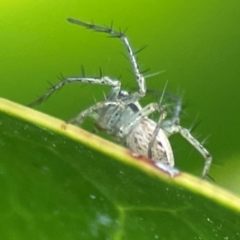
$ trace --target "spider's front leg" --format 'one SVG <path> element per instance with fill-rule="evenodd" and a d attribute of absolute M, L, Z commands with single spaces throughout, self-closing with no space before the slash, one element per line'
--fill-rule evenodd
<path fill-rule="evenodd" d="M 71 23 L 84 27 L 88 29 L 91 29 L 97 32 L 104 33 L 109 35 L 112 37 L 117 38 L 121 40 L 126 50 L 127 50 L 130 62 L 133 68 L 133 70 L 138 86 L 138 92 L 132 94 L 132 102 L 136 102 L 140 99 L 144 97 L 146 93 L 146 82 L 144 77 L 140 70 L 136 57 L 136 53 L 133 49 L 130 43 L 128 38 L 125 34 L 125 32 L 119 31 L 115 31 L 112 27 L 112 26 L 109 27 L 101 26 L 91 23 L 83 22 L 83 21 L 71 18 L 66 19 Z"/>
<path fill-rule="evenodd" d="M 112 87 L 112 92 L 111 90 L 112 95 L 112 99 L 116 99 L 118 96 L 119 92 L 121 88 L 121 84 L 118 80 L 109 78 L 108 76 L 105 76 L 101 77 L 72 77 L 62 78 L 61 81 L 56 84 L 51 86 L 49 90 L 35 101 L 27 105 L 30 107 L 40 104 L 47 99 L 56 91 L 60 89 L 66 85 L 70 83 L 76 83 L 74 82 L 83 83 L 94 84 L 107 85 Z"/>

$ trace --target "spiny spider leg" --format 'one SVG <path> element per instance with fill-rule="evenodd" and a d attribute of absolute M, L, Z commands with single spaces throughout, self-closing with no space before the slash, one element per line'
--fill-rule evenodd
<path fill-rule="evenodd" d="M 94 77 L 93 78 L 87 77 L 70 77 L 64 78 L 58 83 L 54 85 L 43 95 L 35 101 L 27 105 L 30 107 L 32 107 L 36 105 L 40 104 L 45 100 L 49 98 L 54 92 L 60 89 L 64 86 L 69 83 L 79 82 L 83 83 L 98 84 L 107 85 L 111 86 L 116 95 L 118 94 L 121 88 L 121 84 L 118 80 L 114 80 L 106 76 L 100 78 Z"/>
<path fill-rule="evenodd" d="M 209 171 L 212 161 L 212 157 L 205 147 L 195 138 L 193 136 L 188 129 L 184 128 L 180 125 L 180 120 L 179 116 L 181 111 L 181 98 L 178 98 L 175 106 L 172 118 L 169 120 L 163 121 L 161 127 L 164 131 L 167 137 L 169 137 L 174 134 L 178 133 L 182 134 L 180 135 L 187 140 L 203 157 L 205 161 L 204 167 L 202 173 L 202 178 L 206 177 Z"/>
<path fill-rule="evenodd" d="M 163 107 L 161 107 L 163 98 L 166 90 L 167 84 L 167 82 L 166 82 L 158 105 L 161 110 L 160 113 L 159 119 L 153 132 L 150 140 L 148 146 L 148 157 L 152 159 L 153 157 L 154 148 L 153 147 L 155 143 L 157 140 L 158 135 L 162 135 L 162 124 L 167 115 L 167 113 Z M 173 155 L 171 157 L 169 156 L 168 158 L 173 160 L 169 161 L 172 164 L 174 164 Z"/>
<path fill-rule="evenodd" d="M 156 140 L 157 136 L 159 133 L 160 129 L 162 129 L 162 124 L 167 115 L 166 111 L 164 109 L 160 115 L 159 119 L 156 125 L 156 127 L 153 133 L 150 141 L 148 147 L 148 157 L 151 158 L 152 158 L 152 150 L 154 143 Z"/>
<path fill-rule="evenodd" d="M 141 119 L 148 116 L 152 113 L 158 111 L 160 114 L 165 111 L 158 103 L 151 103 L 146 106 L 133 115 L 127 120 L 128 124 L 122 126 L 119 130 L 119 134 L 118 134 L 120 138 L 122 138 L 126 136 L 126 135 L 134 125 L 137 125 Z"/>
<path fill-rule="evenodd" d="M 139 89 L 137 93 L 133 94 L 136 99 L 135 101 L 136 101 L 145 96 L 146 92 L 146 85 L 144 77 L 141 73 L 136 59 L 135 54 L 131 46 L 127 37 L 124 33 L 125 32 L 120 32 L 116 31 L 111 28 L 104 27 L 95 25 L 95 24 L 86 23 L 75 19 L 69 18 L 67 20 L 72 23 L 78 25 L 85 27 L 88 29 L 91 29 L 97 32 L 102 32 L 108 34 L 113 37 L 120 38 L 128 52 L 130 61 L 132 65 L 133 69 Z"/>
<path fill-rule="evenodd" d="M 208 173 L 212 162 L 212 158 L 210 154 L 204 146 L 195 138 L 192 135 L 188 129 L 184 128 L 179 125 L 174 125 L 174 123 L 171 127 L 172 130 L 171 135 L 176 133 L 180 133 L 182 137 L 186 139 L 203 157 L 205 160 L 204 168 L 203 169 L 202 174 L 202 178 L 204 178 L 206 177 Z M 165 130 L 164 127 L 163 129 Z"/>

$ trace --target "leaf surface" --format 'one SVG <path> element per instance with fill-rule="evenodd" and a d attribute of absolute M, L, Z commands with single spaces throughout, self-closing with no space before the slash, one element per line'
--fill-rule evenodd
<path fill-rule="evenodd" d="M 240 239 L 240 202 L 239 198 L 224 190 L 210 183 L 184 173 L 172 178 L 152 165 L 147 159 L 133 157 L 130 151 L 96 136 L 81 129 L 44 114 L 4 99 L 0 99 L 0 184 L 1 188 L 0 195 L 0 233 L 2 239 L 112 239 L 116 240 L 125 239 L 169 239 L 173 240 L 186 239 Z"/>

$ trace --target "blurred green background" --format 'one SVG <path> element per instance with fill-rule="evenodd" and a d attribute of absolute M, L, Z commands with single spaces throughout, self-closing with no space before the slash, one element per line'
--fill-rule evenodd
<path fill-rule="evenodd" d="M 184 92 L 184 99 L 187 104 L 183 125 L 189 127 L 197 116 L 201 123 L 195 131 L 196 135 L 201 140 L 209 136 L 206 146 L 213 155 L 214 163 L 210 174 L 218 184 L 240 195 L 240 188 L 238 182 L 240 178 L 240 153 L 239 149 L 240 137 L 240 95 L 240 30 L 240 2 L 236 0 L 228 1 L 217 0 L 207 1 L 154 1 L 126 1 L 90 0 L 86 1 L 72 0 L 49 1 L 43 0 L 1 0 L 0 5 L 0 65 L 1 81 L 0 96 L 22 104 L 27 104 L 43 93 L 49 86 L 47 82 L 56 83 L 61 72 L 64 76 L 80 75 L 80 67 L 83 63 L 87 75 L 98 75 L 100 66 L 104 75 L 115 77 L 122 76 L 122 82 L 128 91 L 136 86 L 128 63 L 121 53 L 125 51 L 119 41 L 107 37 L 70 24 L 65 19 L 71 17 L 100 24 L 108 25 L 113 21 L 116 28 L 128 28 L 128 35 L 135 50 L 147 44 L 146 49 L 139 54 L 139 61 L 142 68 L 151 68 L 151 72 L 166 71 L 160 75 L 147 79 L 147 88 L 161 91 L 168 80 L 168 91 L 173 93 Z M 68 119 L 94 103 L 94 98 L 100 100 L 108 88 L 101 86 L 84 86 L 79 84 L 69 86 L 52 97 L 37 109 L 62 119 Z M 202 157 L 187 143 L 178 136 L 172 138 L 177 168 L 199 175 L 203 164 Z M 92 126 L 90 121 L 85 127 Z"/>

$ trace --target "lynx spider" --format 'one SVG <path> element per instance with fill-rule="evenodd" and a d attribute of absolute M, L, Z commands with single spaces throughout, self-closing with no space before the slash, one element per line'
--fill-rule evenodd
<path fill-rule="evenodd" d="M 192 136 L 189 130 L 180 126 L 180 122 L 181 100 L 176 104 L 172 118 L 166 121 L 166 112 L 163 106 L 158 103 L 151 103 L 142 108 L 138 101 L 146 95 L 146 86 L 145 79 L 139 68 L 136 57 L 127 37 L 124 32 L 112 30 L 112 27 L 104 27 L 70 18 L 69 17 L 68 22 L 99 32 L 108 34 L 110 37 L 119 38 L 122 42 L 128 53 L 130 63 L 131 63 L 138 87 L 138 91 L 130 93 L 121 89 L 121 82 L 117 79 L 113 79 L 107 76 L 93 77 L 79 77 L 72 77 L 62 78 L 60 82 L 53 86 L 42 96 L 34 102 L 30 103 L 29 106 L 33 106 L 39 104 L 50 96 L 54 92 L 69 83 L 78 82 L 86 83 L 107 85 L 111 86 L 111 90 L 105 100 L 97 103 L 79 114 L 74 118 L 69 121 L 69 123 L 79 125 L 84 121 L 86 117 L 90 116 L 96 120 L 96 125 L 101 129 L 114 136 L 118 140 L 123 141 L 128 148 L 135 153 L 141 155 L 146 156 L 154 160 L 157 166 L 168 173 L 172 176 L 179 172 L 174 168 L 174 161 L 173 152 L 168 137 L 176 133 L 180 133 L 203 157 L 205 161 L 204 167 L 202 173 L 202 179 L 207 176 L 212 161 L 212 157 L 199 141 Z M 151 114 L 156 111 L 160 113 L 160 117 L 157 123 L 147 117 Z"/>

